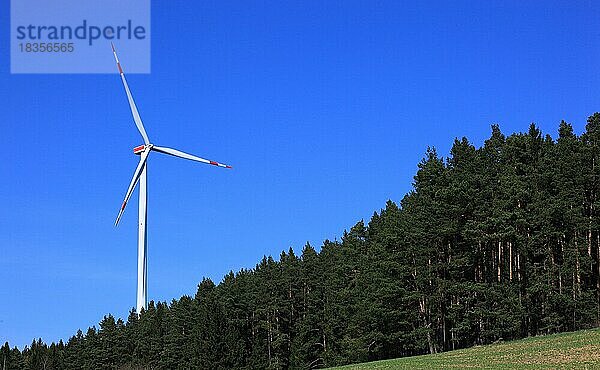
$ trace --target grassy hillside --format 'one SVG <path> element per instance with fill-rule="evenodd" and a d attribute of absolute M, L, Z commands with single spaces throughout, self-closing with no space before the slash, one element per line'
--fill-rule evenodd
<path fill-rule="evenodd" d="M 575 332 L 529 338 L 527 339 L 454 351 L 433 355 L 418 356 L 338 367 L 334 369 L 357 370 L 386 369 L 436 369 L 449 368 L 456 369 L 475 368 L 498 369 L 554 369 L 558 368 L 581 369 L 600 369 L 600 329 L 594 329 Z"/>

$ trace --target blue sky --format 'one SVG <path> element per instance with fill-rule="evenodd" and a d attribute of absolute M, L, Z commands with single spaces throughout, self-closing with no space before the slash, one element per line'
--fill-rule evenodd
<path fill-rule="evenodd" d="M 127 77 L 152 142 L 234 165 L 231 171 L 152 153 L 149 163 L 149 299 L 168 301 L 194 292 L 203 275 L 218 282 L 227 271 L 253 267 L 263 255 L 277 255 L 291 246 L 299 253 L 306 240 L 318 247 L 325 238 L 334 239 L 361 218 L 367 219 L 389 199 L 397 201 L 411 188 L 412 176 L 428 145 L 447 155 L 454 138 L 466 136 L 478 146 L 489 136 L 491 123 L 499 123 L 504 133 L 526 130 L 531 121 L 555 137 L 560 119 L 570 121 L 581 134 L 587 116 L 600 109 L 600 9 L 591 2 L 527 1 L 377 2 L 371 1 L 283 2 L 164 2 L 152 1 L 152 74 Z M 118 75 L 11 75 L 9 56 L 9 5 L 5 0 L 0 7 L 0 276 L 0 339 L 22 347 L 36 337 L 52 342 L 95 324 L 108 312 L 123 318 L 136 303 L 137 191 L 118 228 L 112 225 L 138 158 L 130 150 L 142 142 L 132 120 Z"/>

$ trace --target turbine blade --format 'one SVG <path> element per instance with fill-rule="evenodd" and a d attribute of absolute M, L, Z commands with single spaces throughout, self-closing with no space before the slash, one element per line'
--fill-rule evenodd
<path fill-rule="evenodd" d="M 148 157 L 151 147 L 148 145 L 140 157 L 140 160 L 135 171 L 120 210 L 118 214 L 117 218 L 115 222 L 115 226 L 117 226 L 123 213 L 127 203 L 139 179 Z"/>
<path fill-rule="evenodd" d="M 231 166 L 214 161 L 205 159 L 174 149 L 165 147 L 152 146 L 151 149 L 158 152 L 190 160 L 208 164 L 213 165 L 224 168 L 232 168 Z"/>
<path fill-rule="evenodd" d="M 111 43 L 113 54 L 124 86 L 134 121 L 140 133 L 143 138 L 145 144 L 149 144 L 149 140 L 133 98 L 129 88 L 122 68 L 118 59 L 116 51 L 113 44 Z"/>

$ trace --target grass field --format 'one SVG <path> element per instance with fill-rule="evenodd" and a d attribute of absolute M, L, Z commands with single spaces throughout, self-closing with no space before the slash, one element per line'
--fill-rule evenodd
<path fill-rule="evenodd" d="M 600 329 L 595 329 L 575 332 L 536 337 L 515 341 L 447 352 L 439 354 L 410 357 L 344 366 L 335 368 L 347 370 L 398 369 L 472 369 L 476 368 L 489 369 L 600 369 Z"/>

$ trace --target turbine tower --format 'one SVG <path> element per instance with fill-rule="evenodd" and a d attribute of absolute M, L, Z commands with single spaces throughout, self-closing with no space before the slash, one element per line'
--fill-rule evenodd
<path fill-rule="evenodd" d="M 233 167 L 220 163 L 202 158 L 171 148 L 157 146 L 151 143 L 146 132 L 129 88 L 115 49 L 113 44 L 111 43 L 113 53 L 128 100 L 134 121 L 145 143 L 134 148 L 133 149 L 134 154 L 139 155 L 140 159 L 129 186 L 115 223 L 115 227 L 119 222 L 129 199 L 138 182 L 140 186 L 139 191 L 139 209 L 138 214 L 139 218 L 138 229 L 138 262 L 137 285 L 137 298 L 136 307 L 138 315 L 142 308 L 147 309 L 147 160 L 151 151 L 153 151 L 177 157 L 204 163 L 224 168 L 231 168 Z"/>

